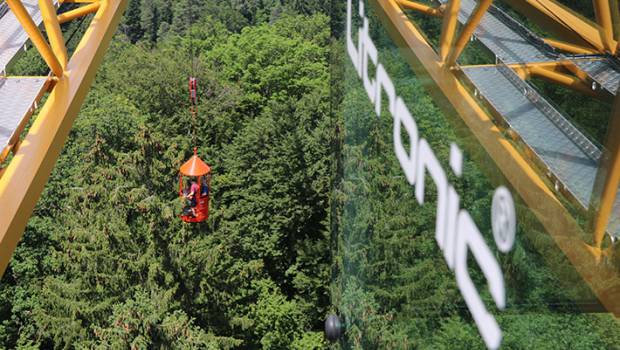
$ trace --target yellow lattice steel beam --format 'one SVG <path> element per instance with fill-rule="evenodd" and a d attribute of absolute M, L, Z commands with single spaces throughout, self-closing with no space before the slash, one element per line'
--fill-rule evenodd
<path fill-rule="evenodd" d="M 458 21 L 458 15 L 460 8 L 460 0 L 449 0 L 449 2 L 444 13 L 441 35 L 440 40 L 440 47 L 439 52 L 442 63 L 447 59 L 454 44 L 454 38 L 455 38 Z"/>
<path fill-rule="evenodd" d="M 554 0 L 513 0 L 509 2 L 510 6 L 527 16 L 531 20 L 535 22 L 542 28 L 549 31 L 557 36 L 561 40 L 580 46 L 591 46 L 600 52 L 604 52 L 607 46 L 601 34 L 600 28 L 601 27 L 565 6 Z M 613 40 L 610 46 L 616 46 L 617 42 Z"/>
<path fill-rule="evenodd" d="M 599 52 L 589 47 L 580 46 L 576 44 L 570 43 L 563 41 L 546 38 L 544 42 L 560 50 L 573 54 L 595 54 Z"/>
<path fill-rule="evenodd" d="M 388 23 L 387 29 L 397 42 L 402 42 L 404 47 L 402 51 L 415 73 L 430 76 L 435 85 L 431 90 L 439 92 L 452 106 L 455 111 L 526 204 L 594 293 L 608 310 L 620 316 L 620 281 L 617 270 L 612 266 L 597 263 L 597 254 L 581 238 L 584 234 L 579 224 L 541 177 L 530 160 L 520 153 L 510 140 L 506 139 L 489 114 L 485 111 L 460 80 L 455 71 L 445 69 L 439 57 L 416 26 L 409 20 L 394 0 L 377 0 L 378 4 L 387 17 Z"/>
<path fill-rule="evenodd" d="M 66 66 L 68 58 L 67 57 L 67 50 L 64 39 L 57 16 L 57 13 L 52 0 L 39 0 L 39 5 L 50 45 L 53 52 L 60 64 L 63 70 Z"/>
<path fill-rule="evenodd" d="M 58 21 L 61 23 L 65 23 L 78 18 L 94 13 L 99 9 L 100 5 L 100 1 L 94 1 L 89 4 L 66 12 L 58 15 Z"/>
<path fill-rule="evenodd" d="M 43 36 L 41 32 L 30 16 L 28 12 L 20 0 L 6 0 L 7 4 L 26 32 L 28 36 L 56 77 L 61 77 L 63 74 L 63 68 L 61 64 L 50 46 Z"/>
<path fill-rule="evenodd" d="M 493 0 L 479 0 L 479 1 L 476 7 L 463 28 L 453 48 L 450 52 L 446 61 L 446 66 L 453 66 L 460 55 L 469 41 L 472 35 L 482 19 L 482 18 L 488 9 L 491 5 Z"/>
<path fill-rule="evenodd" d="M 611 10 L 610 0 L 593 0 L 593 1 L 597 22 L 600 27 L 599 29 L 602 41 L 606 50 L 613 53 L 615 50 L 616 45 L 614 42 L 614 33 Z"/>
<path fill-rule="evenodd" d="M 99 66 L 127 5 L 127 0 L 101 0 L 101 6 L 68 63 L 65 73 L 51 91 L 45 103 L 14 156 L 0 179 L 0 207 L 2 211 L 0 218 L 0 274 L 4 272 L 37 201 L 40 196 L 76 116 L 85 98 Z"/>
<path fill-rule="evenodd" d="M 555 70 L 537 66 L 528 68 L 530 77 L 540 78 L 552 83 L 566 87 L 591 97 L 603 99 L 607 99 L 609 97 L 600 94 L 592 90 L 591 85 L 586 84 L 578 77 L 562 73 Z"/>
<path fill-rule="evenodd" d="M 432 7 L 418 2 L 406 0 L 398 0 L 398 2 L 403 8 L 412 10 L 428 15 L 438 17 L 442 17 L 442 11 L 443 7 L 439 6 L 440 7 Z"/>
<path fill-rule="evenodd" d="M 620 91 L 618 91 L 614 105 L 614 110 L 607 133 L 607 139 L 600 167 L 601 172 L 598 176 L 604 178 L 602 190 L 598 205 L 595 205 L 596 213 L 593 224 L 594 244 L 596 248 L 600 249 L 607 229 L 620 184 L 620 136 L 620 104 Z"/>
<path fill-rule="evenodd" d="M 589 76 L 578 68 L 575 63 L 569 60 L 558 61 L 536 62 L 520 64 L 508 64 L 507 66 L 514 70 L 518 74 L 521 79 L 526 80 L 533 78 L 540 78 L 552 83 L 564 86 L 585 95 L 605 101 L 613 101 L 613 96 L 602 89 L 592 90 L 592 84 L 593 82 Z M 474 66 L 464 66 L 463 68 Z M 490 67 L 495 65 L 486 65 Z"/>
<path fill-rule="evenodd" d="M 614 31 L 610 0 L 593 0 L 596 18 L 598 23 L 601 37 L 606 50 L 611 53 L 615 52 L 616 44 L 614 40 Z"/>
<path fill-rule="evenodd" d="M 616 51 L 616 54 L 620 54 L 620 50 L 618 50 L 618 47 L 620 47 L 620 1 L 618 0 L 610 0 L 611 11 L 613 28 L 614 30 L 614 37 L 618 44 Z"/>

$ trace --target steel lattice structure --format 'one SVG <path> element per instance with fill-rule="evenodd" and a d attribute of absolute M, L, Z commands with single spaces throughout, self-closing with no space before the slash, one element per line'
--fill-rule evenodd
<path fill-rule="evenodd" d="M 8 0 L 0 6 L 0 162 L 5 161 L 5 168 L 0 168 L 0 274 L 4 272 L 36 203 L 41 194 L 57 158 L 90 87 L 127 4 L 127 0 Z M 26 44 L 29 39 L 51 70 L 50 75 L 45 77 L 14 77 L 6 75 L 6 67 Z M 68 57 L 66 45 L 60 25 L 93 13 L 93 18 L 72 56 Z M 20 136 L 36 110 L 37 104 L 46 93 L 47 97 L 45 104 L 41 107 L 24 137 Z M 63 3 L 80 3 L 75 9 L 59 14 L 56 9 Z M 42 33 L 39 27 L 43 23 L 47 38 Z M 11 155 L 10 161 L 5 160 Z"/>
<path fill-rule="evenodd" d="M 392 39 L 398 44 L 416 74 L 430 77 L 442 101 L 448 101 L 454 113 L 460 117 L 496 165 L 608 310 L 620 315 L 620 281 L 617 270 L 605 262 L 611 251 L 602 244 L 606 233 L 614 239 L 620 236 L 620 198 L 617 194 L 620 181 L 620 138 L 616 137 L 620 131 L 620 70 L 618 66 L 620 50 L 620 17 L 617 0 L 593 0 L 596 23 L 553 0 L 509 0 L 508 5 L 553 35 L 553 39 L 540 37 L 488 0 L 440 0 L 433 4 L 403 0 L 378 0 L 372 2 Z M 534 77 L 563 86 L 596 99 L 613 101 L 614 109 L 609 124 L 607 141 L 602 148 L 593 144 L 527 81 Z M 466 66 L 459 64 L 459 58 L 471 40 L 478 40 L 495 55 L 495 64 Z M 411 11 L 442 19 L 440 44 L 434 48 L 413 18 L 408 15 Z M 563 203 L 567 198 L 578 204 L 584 212 L 591 213 L 591 230 L 584 230 Z M 590 231 L 591 239 L 583 239 Z"/>

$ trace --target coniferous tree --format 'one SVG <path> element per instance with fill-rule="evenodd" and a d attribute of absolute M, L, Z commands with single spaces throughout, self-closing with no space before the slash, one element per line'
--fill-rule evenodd
<path fill-rule="evenodd" d="M 173 11 L 173 5 L 167 1 L 162 4 L 161 9 L 161 21 L 170 24 L 172 24 L 174 14 Z"/>
<path fill-rule="evenodd" d="M 160 17 L 158 7 L 157 5 L 153 4 L 151 7 L 150 23 L 148 33 L 150 42 L 154 44 L 156 41 L 157 43 L 160 24 Z"/>
<path fill-rule="evenodd" d="M 141 39 L 144 35 L 144 31 L 142 27 L 141 14 L 141 0 L 131 0 L 128 7 L 127 12 L 125 16 L 125 23 L 123 27 L 125 33 L 129 39 L 131 43 L 135 43 Z"/>
<path fill-rule="evenodd" d="M 150 47 L 119 41 L 113 43 L 34 215 L 0 288 L 0 308 L 7 316 L 0 321 L 0 348 L 88 348 L 325 349 L 320 326 L 329 301 L 328 286 L 327 206 L 330 151 L 327 18 L 323 16 L 303 17 L 284 16 L 270 25 L 264 22 L 235 34 L 225 29 L 243 23 L 240 13 L 227 19 L 227 13 L 197 11 L 192 43 L 200 63 L 195 72 L 201 84 L 196 130 L 200 156 L 213 167 L 211 219 L 205 224 L 184 225 L 177 216 L 183 204 L 177 199 L 179 166 L 189 157 L 193 146 L 185 86 L 189 67 L 187 34 L 159 36 Z M 154 4 L 142 3 L 144 39 L 151 40 Z M 233 9 L 227 3 L 199 1 L 210 6 Z"/>

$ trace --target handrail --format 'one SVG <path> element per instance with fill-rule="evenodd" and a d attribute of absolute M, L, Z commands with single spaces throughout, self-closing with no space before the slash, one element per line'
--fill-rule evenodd
<path fill-rule="evenodd" d="M 521 79 L 515 71 L 510 68 L 504 63 L 499 60 L 498 70 L 517 88 L 524 92 L 524 96 L 529 100 L 554 124 L 567 136 L 589 157 L 596 162 L 600 160 L 602 153 L 600 149 L 569 121 L 548 101 L 532 86 Z"/>
<path fill-rule="evenodd" d="M 522 35 L 536 47 L 544 53 L 551 56 L 557 57 L 558 54 L 555 48 L 542 40 L 538 35 L 521 23 L 501 9 L 496 6 L 491 6 L 488 11 L 499 19 L 506 25 L 517 32 Z"/>
<path fill-rule="evenodd" d="M 606 55 L 598 54 L 568 54 L 560 52 L 554 47 L 546 42 L 537 34 L 528 28 L 523 24 L 497 6 L 494 5 L 487 11 L 498 17 L 508 26 L 512 29 L 521 34 L 531 43 L 546 55 L 558 59 L 571 59 L 594 58 L 604 57 Z M 614 56 L 608 55 L 612 57 Z"/>
<path fill-rule="evenodd" d="M 1 1 L 0 4 L 0 18 L 4 16 L 7 12 L 8 14 L 9 9 L 8 4 L 7 6 L 6 1 Z"/>

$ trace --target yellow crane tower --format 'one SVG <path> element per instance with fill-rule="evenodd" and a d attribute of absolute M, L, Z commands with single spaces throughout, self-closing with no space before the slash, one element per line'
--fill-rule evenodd
<path fill-rule="evenodd" d="M 127 5 L 127 0 L 8 0 L 0 3 L 0 165 L 5 164 L 5 168 L 0 168 L 0 276 L 4 272 L 37 201 L 41 194 L 75 119 L 88 92 L 105 53 Z M 6 75 L 6 67 L 24 46 L 29 39 L 51 70 L 49 77 L 15 77 Z M 92 19 L 72 56 L 68 57 L 66 45 L 60 25 L 93 13 Z M 37 103 L 46 95 L 45 104 L 41 107 L 24 137 L 20 137 L 36 109 Z M 79 5 L 75 9 L 59 14 L 56 10 L 64 3 L 74 3 Z M 43 23 L 47 38 L 42 33 L 39 27 Z"/>

